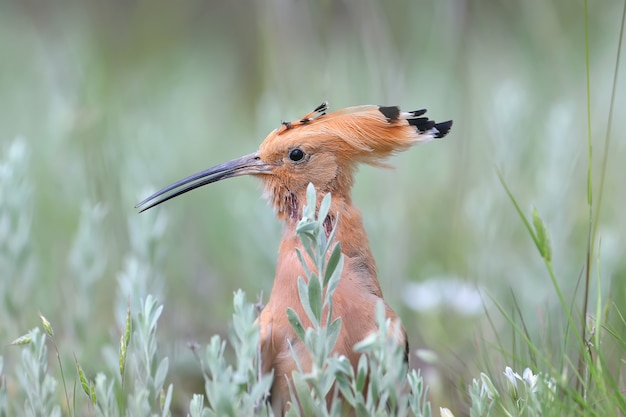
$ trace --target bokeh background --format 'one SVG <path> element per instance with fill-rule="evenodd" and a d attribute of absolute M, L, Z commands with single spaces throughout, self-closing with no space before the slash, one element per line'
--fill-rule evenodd
<path fill-rule="evenodd" d="M 125 1 L 2 1 L 0 7 L 0 339 L 3 345 L 39 323 L 39 310 L 53 323 L 61 352 L 78 355 L 88 374 L 115 351 L 127 302 L 151 292 L 166 306 L 159 326 L 160 353 L 170 357 L 170 375 L 182 416 L 191 393 L 202 391 L 201 376 L 187 346 L 191 340 L 204 345 L 214 333 L 227 334 L 233 290 L 243 288 L 251 301 L 270 292 L 281 228 L 253 178 L 240 178 L 215 184 L 140 215 L 133 206 L 151 191 L 197 171 L 257 149 L 266 134 L 284 120 L 298 119 L 326 99 L 334 110 L 357 104 L 397 104 L 408 110 L 428 107 L 430 118 L 455 121 L 450 136 L 394 157 L 392 171 L 363 166 L 357 177 L 353 198 L 362 210 L 386 298 L 406 323 L 414 352 L 412 364 L 420 367 L 430 385 L 433 404 L 448 406 L 462 415 L 466 383 L 488 366 L 501 370 L 507 363 L 494 340 L 511 341 L 510 327 L 494 306 L 514 311 L 514 297 L 529 329 L 548 348 L 558 339 L 563 315 L 544 266 L 495 173 L 499 169 L 526 214 L 535 206 L 550 229 L 555 271 L 567 299 L 580 306 L 581 288 L 576 293 L 587 250 L 587 122 L 583 1 L 411 0 Z M 625 231 L 626 75 L 621 69 L 600 226 L 600 289 L 619 303 L 626 303 Z M 590 1 L 589 29 L 594 198 L 597 193 L 617 49 L 622 1 Z M 8 369 L 20 352 L 2 347 Z"/>

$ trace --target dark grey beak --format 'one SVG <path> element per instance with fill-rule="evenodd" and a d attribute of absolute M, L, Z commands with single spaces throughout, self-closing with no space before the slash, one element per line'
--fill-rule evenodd
<path fill-rule="evenodd" d="M 266 174 L 271 171 L 272 166 L 263 162 L 260 158 L 259 151 L 255 153 L 243 156 L 213 167 L 190 176 L 160 190 L 142 201 L 135 206 L 142 212 L 147 210 L 173 198 L 205 185 L 210 184 L 225 179 L 245 175 L 253 175 Z"/>

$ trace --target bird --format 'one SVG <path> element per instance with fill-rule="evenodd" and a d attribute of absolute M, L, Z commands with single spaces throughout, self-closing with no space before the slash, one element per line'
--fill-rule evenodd
<path fill-rule="evenodd" d="M 351 191 L 359 163 L 387 167 L 385 160 L 393 154 L 447 135 L 452 125 L 452 120 L 438 123 L 424 116 L 426 109 L 403 111 L 397 106 L 364 105 L 351 107 L 328 113 L 328 103 L 324 102 L 302 118 L 291 122 L 283 121 L 278 128 L 269 133 L 256 152 L 229 161 L 189 176 L 151 195 L 136 206 L 142 212 L 197 188 L 226 179 L 246 175 L 258 177 L 264 186 L 266 196 L 284 226 L 271 293 L 257 320 L 260 333 L 261 370 L 264 374 L 274 371 L 274 378 L 270 393 L 270 402 L 275 416 L 284 415 L 290 408 L 289 379 L 296 367 L 291 348 L 305 369 L 311 366 L 303 342 L 299 340 L 287 318 L 287 308 L 293 308 L 301 318 L 306 316 L 299 300 L 297 279 L 305 274 L 296 252 L 296 247 L 303 251 L 295 230 L 305 203 L 307 186 L 312 183 L 318 193 L 318 206 L 324 194 L 331 193 L 332 201 L 329 213 L 323 224 L 327 235 L 336 225 L 335 238 L 340 243 L 345 266 L 333 296 L 333 316 L 342 318 L 343 323 L 334 351 L 337 355 L 345 355 L 355 370 L 360 356 L 352 349 L 354 345 L 377 330 L 375 312 L 377 303 L 384 299 L 361 214 L 352 201 Z M 386 317 L 402 329 L 395 337 L 405 352 L 405 361 L 408 361 L 408 340 L 405 328 L 392 308 L 385 302 Z"/>

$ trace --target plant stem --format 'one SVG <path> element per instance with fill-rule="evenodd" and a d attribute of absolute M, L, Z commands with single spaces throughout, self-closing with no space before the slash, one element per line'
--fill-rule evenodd
<path fill-rule="evenodd" d="M 586 355 L 584 347 L 586 343 L 586 320 L 588 309 L 589 290 L 595 237 L 593 223 L 592 173 L 593 155 L 591 128 L 591 104 L 590 81 L 589 33 L 588 12 L 588 1 L 584 0 L 585 52 L 586 87 L 587 101 L 587 132 L 588 154 L 587 187 L 587 201 L 589 209 L 587 245 L 585 269 L 585 285 L 583 295 L 583 309 L 581 317 L 581 331 L 583 347 L 580 353 L 578 363 L 578 375 L 584 375 L 583 369 Z M 585 383 L 581 385 L 580 377 L 576 381 L 576 389 L 580 391 L 581 395 L 585 398 L 586 377 L 584 377 Z"/>

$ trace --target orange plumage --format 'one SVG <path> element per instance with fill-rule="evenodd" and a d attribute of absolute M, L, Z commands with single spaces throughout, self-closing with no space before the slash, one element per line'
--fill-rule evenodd
<path fill-rule="evenodd" d="M 341 218 L 335 237 L 341 243 L 344 256 L 344 269 L 333 299 L 335 317 L 343 317 L 343 325 L 334 352 L 347 357 L 355 367 L 359 358 L 352 349 L 354 345 L 376 329 L 375 308 L 377 301 L 383 298 L 376 269 L 359 211 L 352 203 L 351 192 L 357 163 L 383 165 L 382 161 L 392 154 L 446 135 L 453 122 L 436 123 L 423 116 L 425 110 L 405 112 L 394 106 L 389 107 L 372 105 L 353 107 L 326 114 L 328 104 L 324 103 L 310 113 L 295 122 L 285 122 L 267 136 L 257 152 L 225 163 L 193 175 L 167 187 L 138 204 L 143 211 L 195 188 L 224 179 L 242 175 L 254 175 L 261 179 L 264 184 L 267 197 L 286 226 L 280 247 L 273 287 L 268 302 L 258 319 L 261 335 L 262 372 L 275 371 L 271 396 L 272 406 L 276 415 L 283 415 L 288 409 L 289 392 L 285 375 L 289 376 L 296 367 L 288 347 L 290 342 L 305 369 L 310 362 L 304 346 L 288 323 L 286 312 L 289 306 L 302 318 L 306 317 L 298 299 L 297 278 L 305 275 L 294 249 L 302 247 L 295 233 L 296 224 L 302 212 L 307 184 L 314 183 L 320 199 L 327 193 L 332 193 L 332 205 L 325 223 L 329 232 L 335 224 L 335 213 Z M 393 310 L 385 304 L 388 317 L 395 321 L 399 320 Z M 406 334 L 403 327 L 399 342 L 408 349 Z"/>

